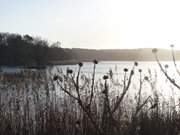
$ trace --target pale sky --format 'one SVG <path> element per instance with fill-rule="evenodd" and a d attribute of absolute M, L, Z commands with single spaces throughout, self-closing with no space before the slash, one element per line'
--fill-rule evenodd
<path fill-rule="evenodd" d="M 174 44 L 180 50 L 180 0 L 0 0 L 0 32 L 5 32 L 25 34 L 29 34 L 35 36 L 39 36 L 53 42 L 58 41 L 62 42 L 62 47 L 79 48 L 88 48 L 105 49 L 109 48 L 113 49 L 128 48 L 138 48 L 153 47 L 168 48 L 170 44 Z"/>

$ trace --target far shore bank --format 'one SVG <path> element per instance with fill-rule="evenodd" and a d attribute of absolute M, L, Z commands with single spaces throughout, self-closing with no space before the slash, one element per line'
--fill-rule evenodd
<path fill-rule="evenodd" d="M 87 60 L 66 60 L 52 61 L 50 62 L 46 65 L 29 65 L 31 66 L 23 65 L 0 65 L 0 71 L 2 67 L 3 68 L 8 67 L 11 68 L 16 68 L 31 69 L 44 69 L 50 66 L 61 65 L 75 65 L 79 63 L 80 62 L 93 62 L 93 60 L 87 59 L 89 60 L 85 59 Z M 103 62 L 121 62 L 119 61 L 126 62 L 124 61 L 129 62 L 136 62 L 134 61 L 139 62 L 157 62 L 154 60 L 98 60 L 96 61 Z M 168 60 L 168 59 L 166 60 L 161 60 L 159 61 L 166 62 L 170 62 L 173 60 Z M 177 62 L 179 61 L 178 59 Z"/>

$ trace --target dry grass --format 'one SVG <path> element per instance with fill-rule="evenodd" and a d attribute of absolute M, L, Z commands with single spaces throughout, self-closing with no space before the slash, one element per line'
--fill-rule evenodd
<path fill-rule="evenodd" d="M 131 70 L 125 69 L 123 79 L 119 79 L 118 83 L 114 81 L 112 74 L 103 76 L 102 79 L 96 79 L 96 67 L 97 61 L 94 61 L 94 66 L 92 76 L 89 77 L 81 72 L 82 63 L 79 63 L 79 69 L 77 73 L 75 73 L 69 68 L 66 73 L 58 69 L 58 74 L 50 76 L 44 71 L 26 71 L 16 74 L 0 74 L 0 135 L 81 135 L 177 135 L 180 131 L 180 117 L 179 112 L 180 106 L 173 104 L 174 100 L 173 100 L 167 104 L 167 101 L 161 100 L 154 86 L 154 80 L 151 79 L 151 75 L 143 76 L 142 71 L 137 69 L 138 64 L 136 63 L 133 65 Z M 154 93 L 144 96 L 142 93 L 145 83 L 150 84 L 152 93 Z M 136 84 L 137 91 L 135 95 L 129 95 L 129 91 Z M 138 83 L 133 83 L 133 77 L 136 75 L 139 79 Z"/>

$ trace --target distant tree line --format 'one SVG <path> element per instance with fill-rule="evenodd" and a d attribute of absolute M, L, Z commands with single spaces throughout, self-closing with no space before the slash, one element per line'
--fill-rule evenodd
<path fill-rule="evenodd" d="M 0 65 L 11 66 L 40 66 L 49 64 L 52 60 L 53 61 L 67 60 L 75 58 L 75 53 L 71 52 L 73 51 L 69 49 L 64 49 L 59 46 L 61 44 L 58 42 L 51 44 L 50 45 L 47 41 L 37 37 L 33 37 L 29 35 L 12 34 L 8 33 L 0 33 Z"/>
<path fill-rule="evenodd" d="M 95 59 L 102 61 L 109 61 L 114 60 L 121 61 L 125 60 L 126 61 L 148 61 L 155 60 L 153 55 L 151 51 L 153 49 L 152 48 L 130 49 L 103 49 L 101 50 L 89 49 L 71 48 L 73 49 L 61 48 L 60 46 L 60 42 L 56 42 L 51 44 L 47 41 L 38 37 L 33 37 L 29 35 L 25 35 L 6 33 L 0 33 L 0 66 L 31 66 L 42 66 L 50 64 L 63 64 L 63 63 L 67 64 L 67 60 L 69 60 L 68 62 L 72 63 L 76 63 L 82 61 L 91 61 Z M 158 53 L 159 55 L 159 59 L 162 60 L 172 60 L 171 55 L 167 49 L 159 49 Z M 180 51 L 176 49 L 175 53 L 177 60 L 180 60 Z"/>
<path fill-rule="evenodd" d="M 94 59 L 96 59 L 100 61 L 156 61 L 153 54 L 152 53 L 152 48 L 146 48 L 128 49 L 102 49 L 98 50 L 92 49 L 88 49 L 72 48 L 74 49 L 70 49 L 76 54 L 76 59 L 78 59 L 78 61 L 91 61 Z M 160 60 L 162 60 L 167 61 L 172 60 L 171 50 L 165 49 L 160 49 L 159 47 L 158 51 L 158 55 Z M 180 60 L 180 50 L 175 50 L 174 53 L 176 57 L 177 60 Z"/>

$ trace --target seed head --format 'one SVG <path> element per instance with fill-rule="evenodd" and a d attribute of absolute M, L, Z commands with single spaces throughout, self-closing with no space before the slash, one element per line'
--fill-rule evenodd
<path fill-rule="evenodd" d="M 142 71 L 142 69 L 137 70 L 141 73 Z"/>
<path fill-rule="evenodd" d="M 145 75 L 144 80 L 148 81 L 149 79 L 147 75 L 146 77 Z"/>
<path fill-rule="evenodd" d="M 79 67 L 82 67 L 84 65 L 82 64 L 84 63 L 80 62 L 78 63 Z"/>
<path fill-rule="evenodd" d="M 54 81 L 57 81 L 59 77 L 58 75 L 55 75 L 53 78 Z"/>
<path fill-rule="evenodd" d="M 138 62 L 135 61 L 134 64 L 136 66 L 138 66 Z"/>
<path fill-rule="evenodd" d="M 93 61 L 94 64 L 98 64 L 98 62 L 96 59 L 94 60 Z"/>
<path fill-rule="evenodd" d="M 106 76 L 105 74 L 103 77 L 104 80 L 107 80 L 108 78 L 107 74 Z"/>
<path fill-rule="evenodd" d="M 167 63 L 165 66 L 166 70 L 169 66 Z"/>
<path fill-rule="evenodd" d="M 131 75 L 134 75 L 134 70 L 131 70 Z"/>
<path fill-rule="evenodd" d="M 124 72 L 128 72 L 128 69 L 126 68 L 124 68 Z"/>
<path fill-rule="evenodd" d="M 73 72 L 73 70 L 71 69 L 67 69 L 67 74 L 72 74 Z"/>
<path fill-rule="evenodd" d="M 154 54 L 158 52 L 157 48 L 153 48 L 155 49 L 152 49 L 152 53 L 154 53 Z"/>

